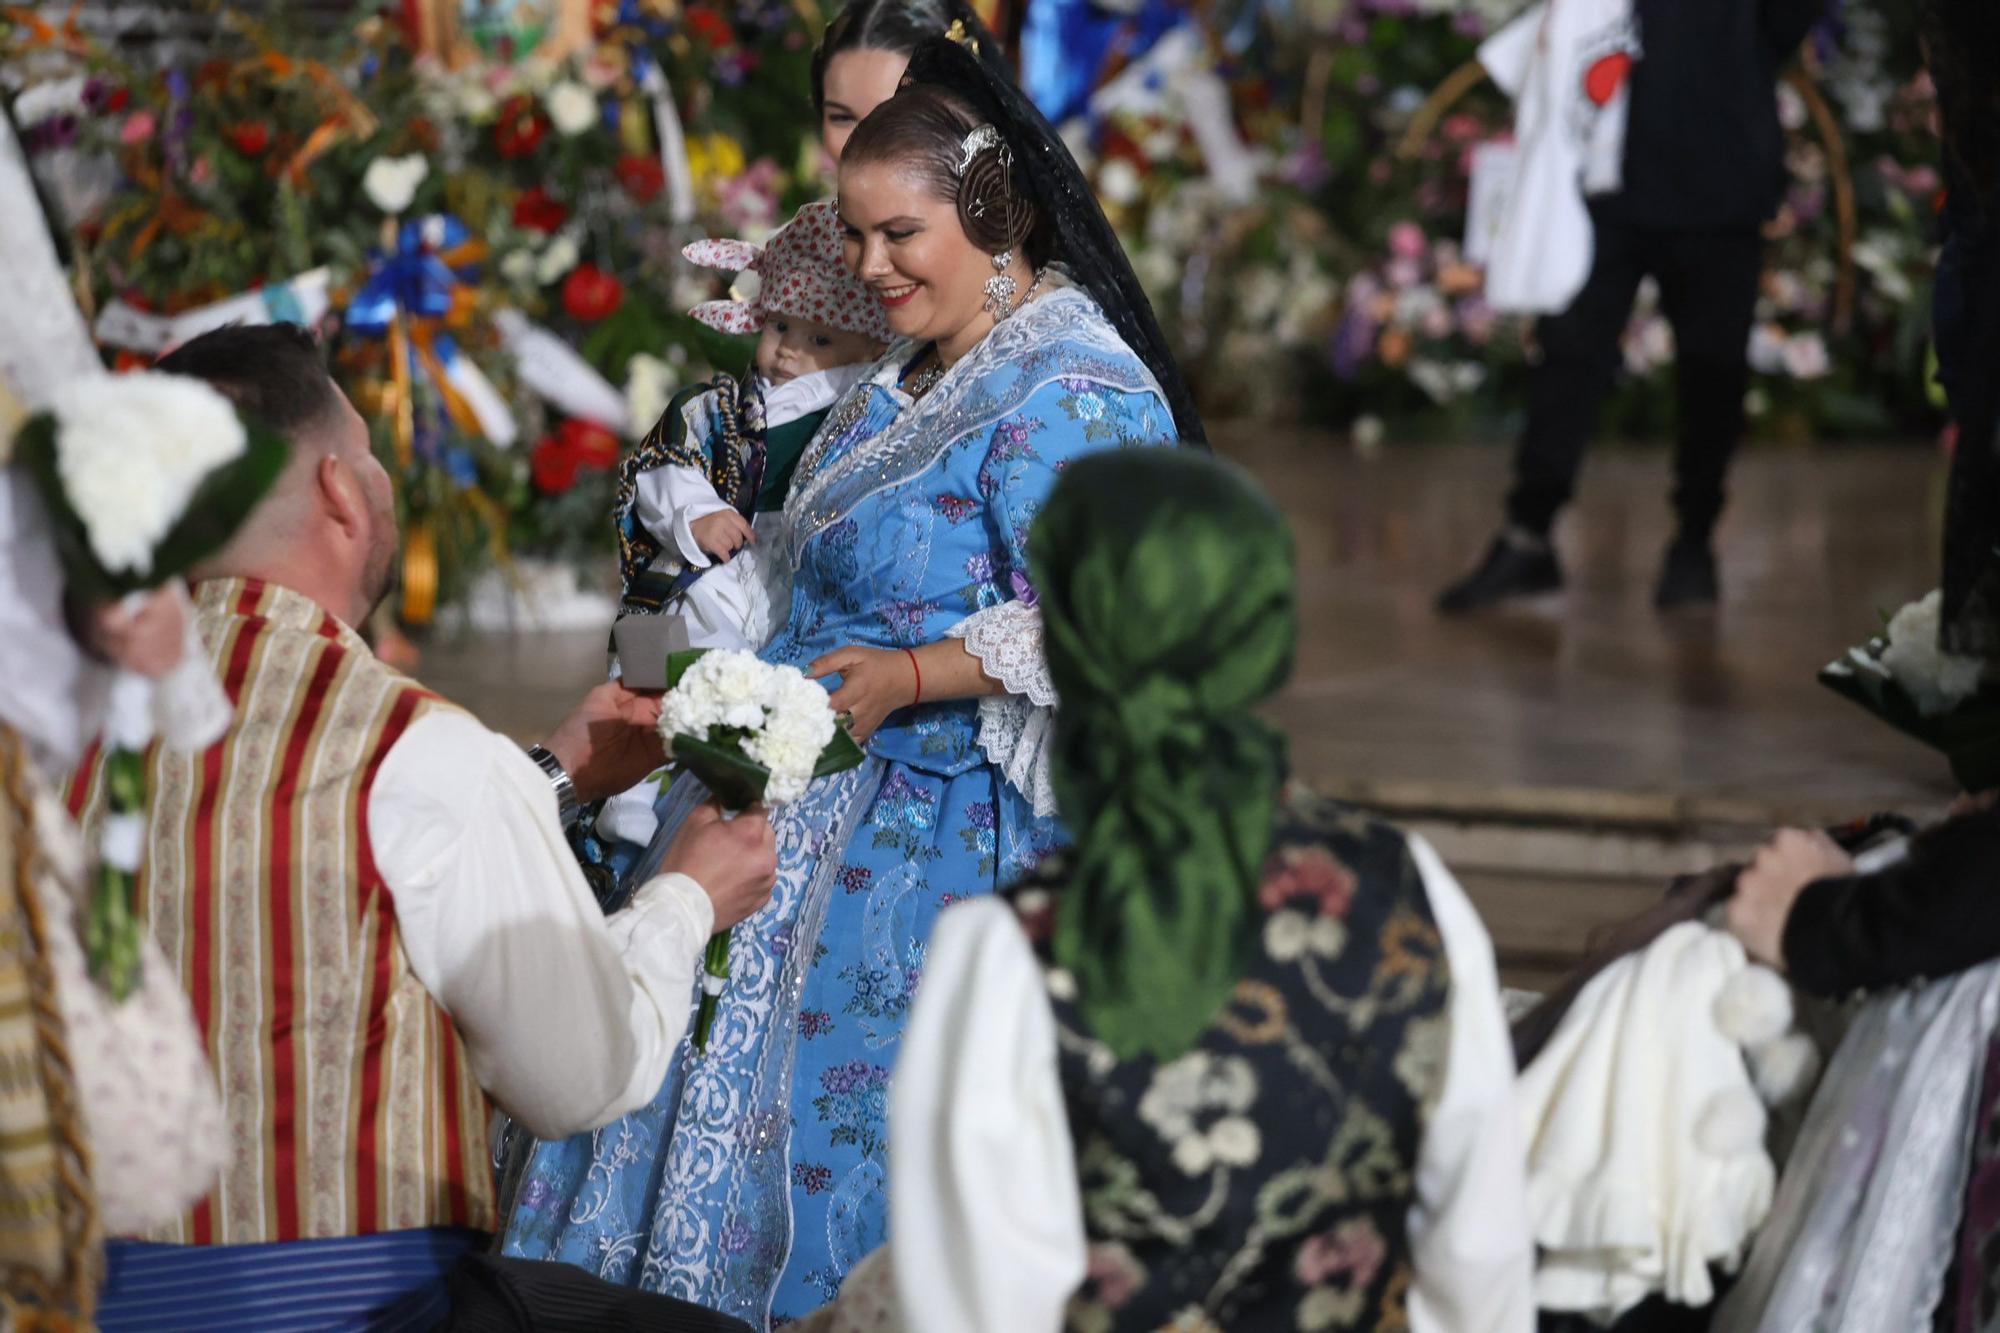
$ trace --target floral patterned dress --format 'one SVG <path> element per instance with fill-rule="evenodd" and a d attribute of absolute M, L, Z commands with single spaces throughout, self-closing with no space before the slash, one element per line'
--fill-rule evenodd
<path fill-rule="evenodd" d="M 1046 961 L 1056 913 L 1061 910 L 1063 869 L 1057 860 L 1008 896 L 1043 964 L 1057 1031 L 1059 1071 L 1075 1150 L 1088 1244 L 1086 1280 L 1069 1307 L 1065 1326 L 1074 1333 L 1407 1330 L 1407 1299 L 1413 1273 L 1406 1224 L 1426 1121 L 1443 1084 L 1449 1029 L 1450 973 L 1420 873 L 1399 833 L 1346 808 L 1297 791 L 1284 810 L 1260 892 L 1263 920 L 1260 942 L 1228 1004 L 1190 1050 L 1163 1064 L 1148 1055 L 1121 1062 L 1093 1033 L 1076 1004 L 1076 980 Z"/>
<path fill-rule="evenodd" d="M 1154 379 L 1079 289 L 1061 287 L 1014 315 L 913 405 L 898 383 L 918 348 L 902 344 L 837 408 L 798 466 L 780 545 L 795 571 L 789 619 L 763 656 L 801 666 L 845 643 L 896 649 L 958 636 L 1010 693 L 993 700 L 924 704 L 892 715 L 869 743 L 869 763 L 816 785 L 776 819 L 780 870 L 772 904 L 733 932 L 730 980 L 706 1054 L 687 1053 L 653 1104 L 591 1135 L 532 1146 L 517 1180 L 504 1243 L 507 1254 L 576 1262 L 611 1280 L 678 1295 L 766 1327 L 786 1323 L 832 1300 L 849 1268 L 885 1239 L 886 1087 L 936 915 L 946 905 L 1016 879 L 1058 840 L 1040 745 L 1053 697 L 1040 661 L 1039 620 L 1024 578 L 1026 533 L 1066 463 L 1098 449 L 1173 442 L 1173 420 Z M 684 781 L 661 799 L 662 829 L 633 882 L 644 879 L 700 790 Z"/>

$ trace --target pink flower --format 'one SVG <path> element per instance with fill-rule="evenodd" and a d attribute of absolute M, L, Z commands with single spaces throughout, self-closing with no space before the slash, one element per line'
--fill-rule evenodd
<path fill-rule="evenodd" d="M 1356 876 L 1326 849 L 1314 846 L 1292 846 L 1279 851 L 1267 863 L 1259 893 L 1260 904 L 1271 911 L 1296 898 L 1309 897 L 1317 899 L 1322 916 L 1345 917 L 1357 888 Z"/>
<path fill-rule="evenodd" d="M 156 131 L 157 121 L 154 112 L 143 110 L 128 116 L 120 130 L 119 136 L 122 143 L 128 146 L 140 145 L 150 140 Z"/>
<path fill-rule="evenodd" d="M 1428 251 L 1428 243 L 1423 229 L 1415 222 L 1403 221 L 1391 226 L 1388 236 L 1389 246 L 1392 254 L 1400 258 L 1416 260 L 1424 258 Z"/>
<path fill-rule="evenodd" d="M 1127 1247 L 1117 1243 L 1101 1243 L 1089 1247 L 1086 1278 L 1096 1283 L 1096 1299 L 1107 1309 L 1116 1310 L 1128 1303 L 1145 1279 L 1145 1273 Z"/>
<path fill-rule="evenodd" d="M 1295 1262 L 1295 1274 L 1304 1286 L 1316 1287 L 1341 1274 L 1352 1274 L 1350 1286 L 1357 1289 L 1366 1288 L 1373 1280 L 1386 1256 L 1385 1242 L 1366 1219 L 1355 1219 L 1342 1224 L 1332 1232 L 1310 1237 L 1300 1246 Z"/>

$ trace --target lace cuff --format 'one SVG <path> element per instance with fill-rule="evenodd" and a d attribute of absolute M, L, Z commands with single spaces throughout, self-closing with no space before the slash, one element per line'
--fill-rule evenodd
<path fill-rule="evenodd" d="M 983 753 L 1030 802 L 1037 817 L 1053 815 L 1057 809 L 1050 773 L 1053 710 L 1058 700 L 1046 666 L 1040 610 L 1015 599 L 978 612 L 947 631 L 948 636 L 962 640 L 968 652 L 978 659 L 984 672 L 1008 692 L 980 700 L 978 742 Z"/>

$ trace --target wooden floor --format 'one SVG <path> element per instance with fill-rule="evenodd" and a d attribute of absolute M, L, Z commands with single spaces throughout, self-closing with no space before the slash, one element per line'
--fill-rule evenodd
<path fill-rule="evenodd" d="M 1265 481 L 1290 517 L 1298 544 L 1303 631 L 1296 677 L 1271 710 L 1291 735 L 1297 774 L 1425 826 L 1464 873 L 1518 978 L 1560 966 L 1592 924 L 1622 915 L 1656 891 L 1660 875 L 1730 855 L 1775 822 L 1825 821 L 1880 809 L 1934 810 L 1953 794 L 1942 762 L 1815 685 L 1814 671 L 1935 583 L 1944 464 L 1928 447 L 1752 448 L 1740 460 L 1720 541 L 1725 596 L 1717 612 L 1660 616 L 1650 607 L 1650 585 L 1670 533 L 1668 457 L 1659 449 L 1603 448 L 1591 458 L 1578 500 L 1558 533 L 1570 589 L 1526 608 L 1449 622 L 1430 611 L 1435 590 L 1478 558 L 1495 526 L 1509 459 L 1493 447 L 1407 446 L 1366 458 L 1322 437 L 1223 429 L 1220 448 Z M 523 740 L 545 731 L 603 670 L 603 634 L 587 633 L 433 639 L 422 672 L 438 688 Z"/>

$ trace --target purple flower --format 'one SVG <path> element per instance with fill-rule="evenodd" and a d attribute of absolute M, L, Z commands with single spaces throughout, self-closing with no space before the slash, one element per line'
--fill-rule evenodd
<path fill-rule="evenodd" d="M 1009 571 L 1009 584 L 1015 599 L 1032 608 L 1038 605 L 1038 594 L 1032 583 L 1024 573 L 1018 569 Z"/>
<path fill-rule="evenodd" d="M 995 573 L 995 556 L 991 553 L 981 553 L 968 559 L 965 566 L 968 577 L 976 581 L 983 582 L 992 581 Z"/>
<path fill-rule="evenodd" d="M 525 1183 L 521 1191 L 520 1202 L 528 1210 L 534 1212 L 541 1211 L 554 1201 L 555 1191 L 547 1181 L 539 1178 L 534 1178 Z"/>

